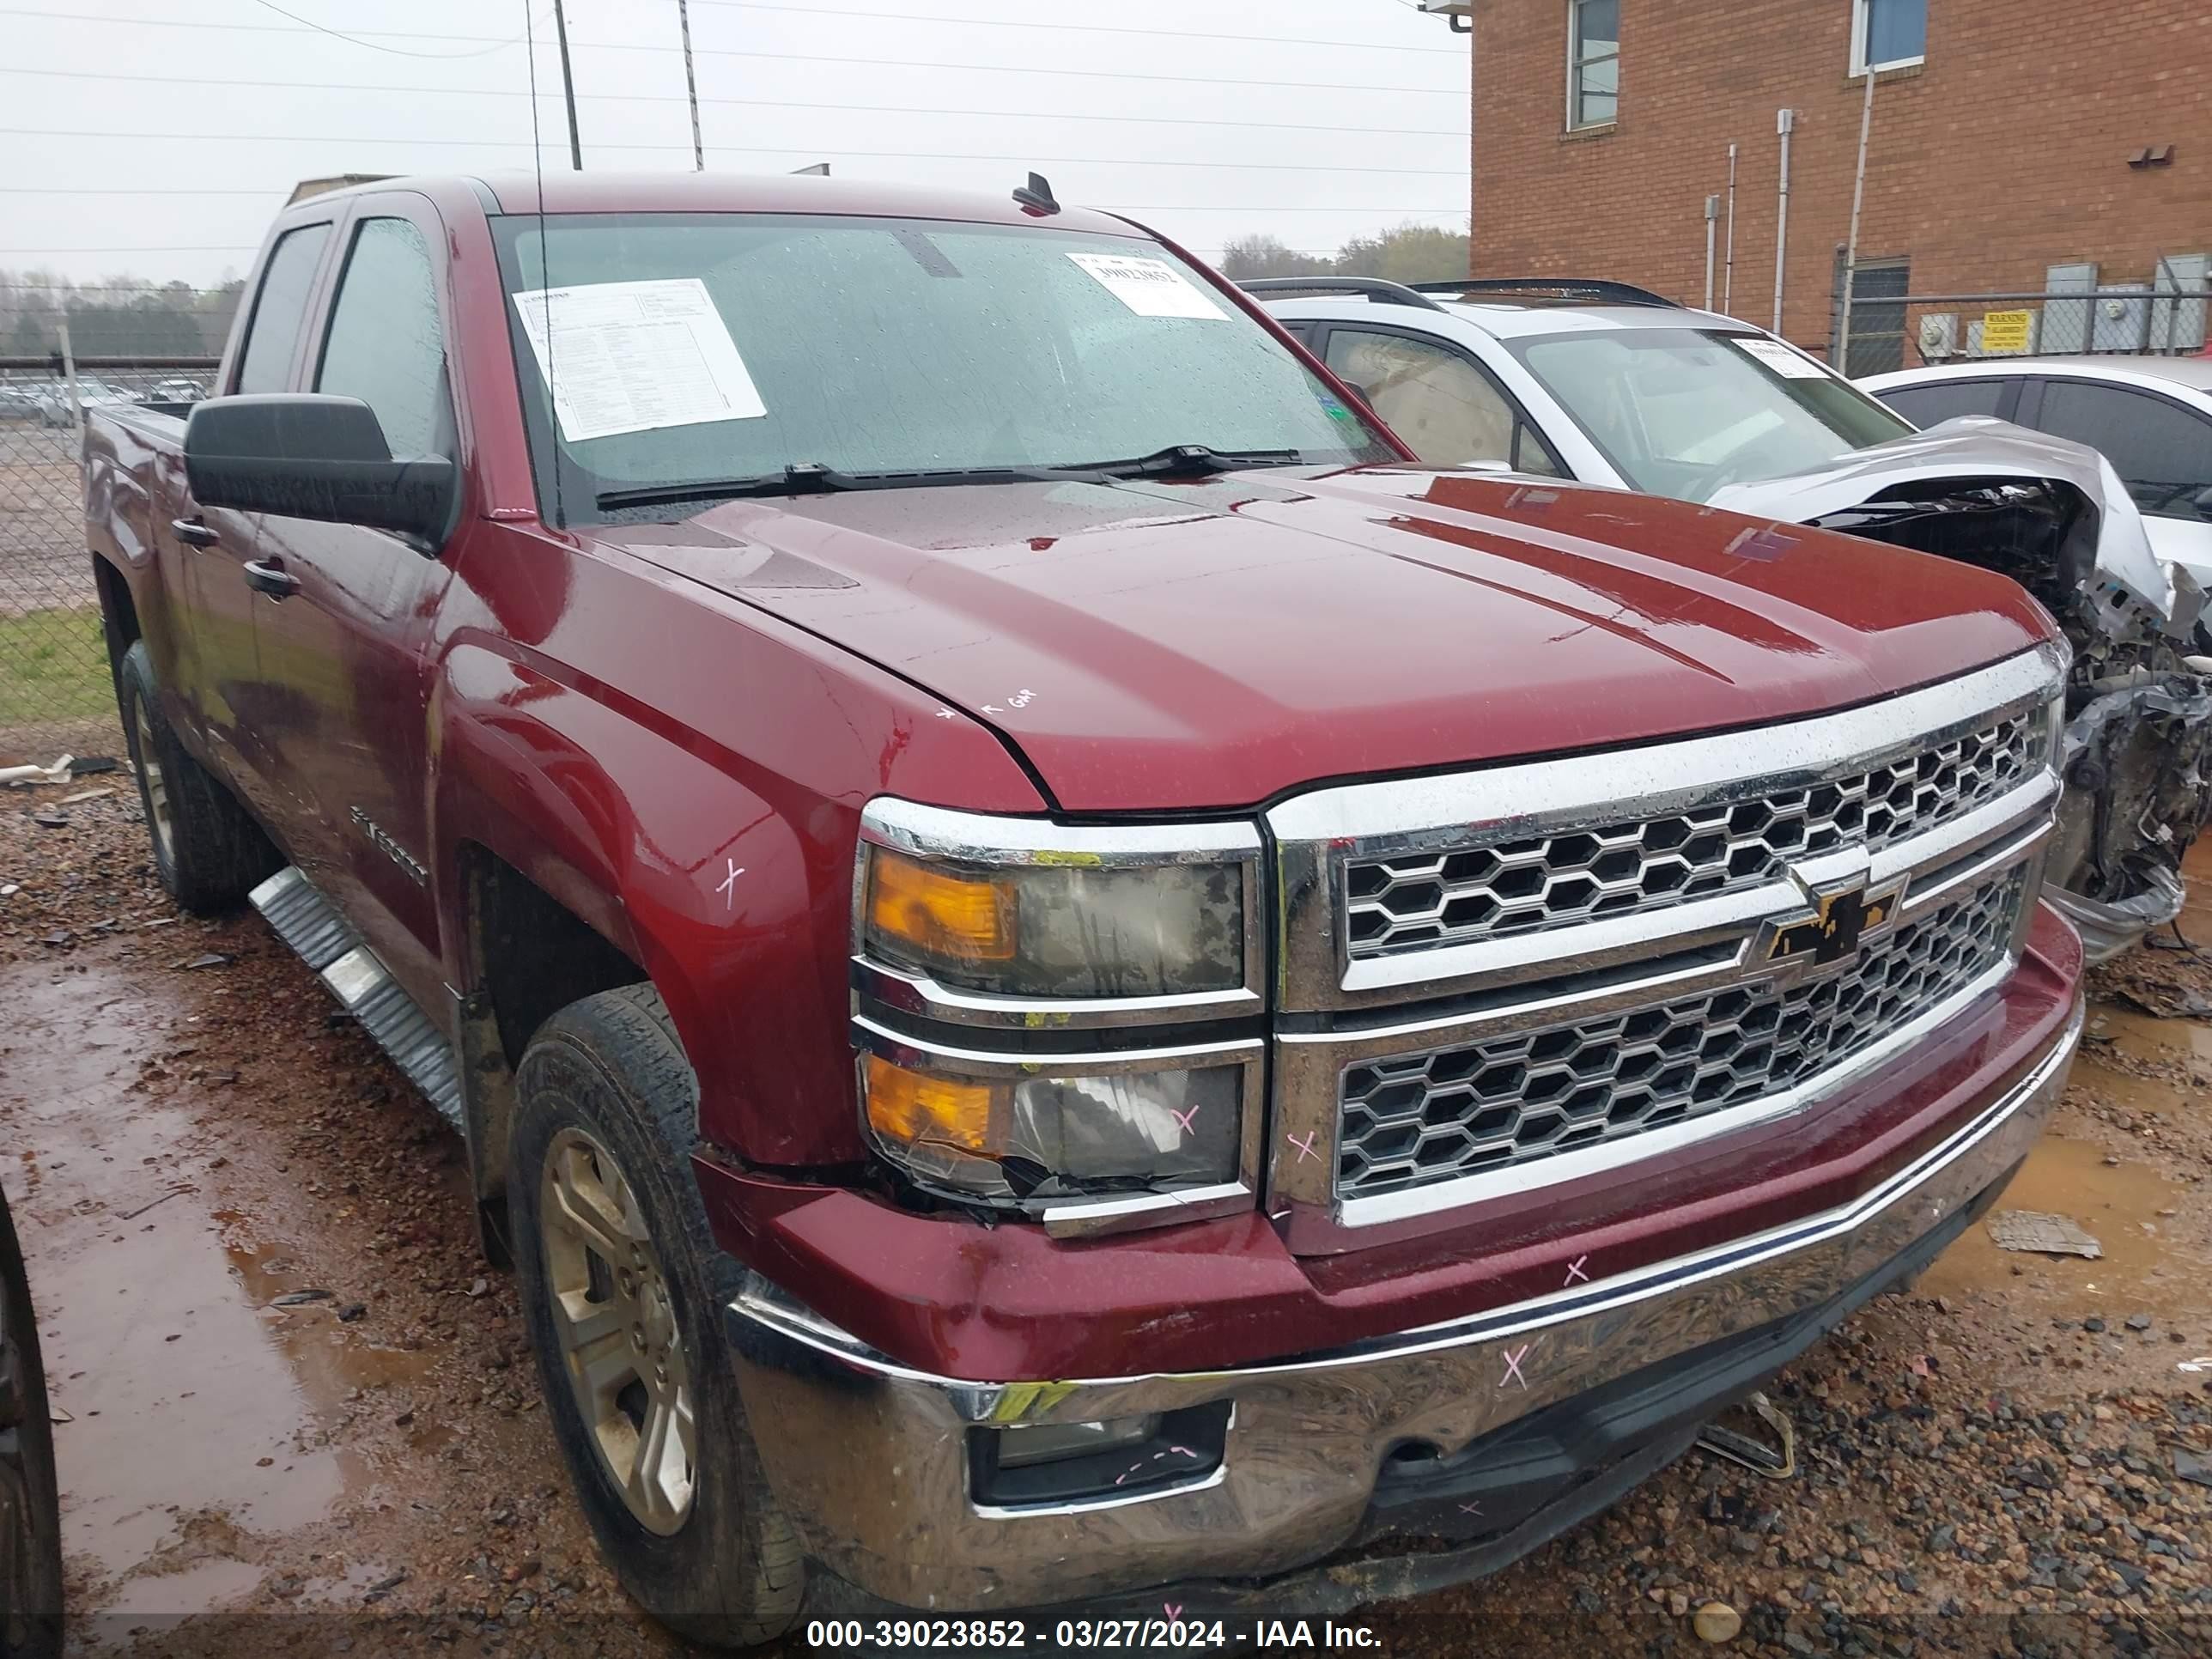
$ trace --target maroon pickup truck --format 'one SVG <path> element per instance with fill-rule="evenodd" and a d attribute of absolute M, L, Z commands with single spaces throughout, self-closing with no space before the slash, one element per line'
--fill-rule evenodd
<path fill-rule="evenodd" d="M 2077 939 L 2039 899 L 2067 650 L 2042 610 L 2005 579 L 1898 548 L 1556 480 L 1430 471 L 1231 287 L 1141 227 L 1024 190 L 1009 202 L 812 179 L 568 176 L 386 181 L 293 205 L 271 231 L 212 396 L 191 412 L 97 411 L 88 435 L 88 521 L 123 708 L 162 879 L 193 910 L 253 901 L 465 1135 L 488 1250 L 517 1271 L 552 1419 L 597 1538 L 635 1598 L 678 1630 L 731 1644 L 926 1609 L 975 1645 L 1109 1613 L 1189 1621 L 1343 1608 L 1488 1572 L 1615 1498 L 1863 1301 L 1913 1275 L 2001 1191 L 2063 1085 L 2080 1027 Z"/>

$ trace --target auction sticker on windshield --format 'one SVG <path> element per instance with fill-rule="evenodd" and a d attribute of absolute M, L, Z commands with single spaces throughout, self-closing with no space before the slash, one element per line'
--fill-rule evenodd
<path fill-rule="evenodd" d="M 768 411 L 724 321 L 699 278 L 615 283 L 519 292 L 513 298 L 542 377 L 550 387 L 562 435 L 573 441 L 681 425 L 763 417 Z"/>
<path fill-rule="evenodd" d="M 1066 256 L 1122 302 L 1132 313 L 1146 317 L 1226 319 L 1226 313 L 1167 263 L 1156 258 L 1071 252 Z"/>
<path fill-rule="evenodd" d="M 1791 349 L 1775 341 L 1753 337 L 1730 337 L 1739 348 L 1785 378 L 1796 379 L 1825 378 L 1825 371 L 1819 366 Z"/>

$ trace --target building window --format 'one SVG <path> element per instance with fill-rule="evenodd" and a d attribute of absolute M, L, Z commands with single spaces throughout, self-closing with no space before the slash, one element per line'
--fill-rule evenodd
<path fill-rule="evenodd" d="M 1610 124 L 1616 119 L 1619 79 L 1619 0 L 1569 0 L 1568 125 L 1570 130 Z"/>
<path fill-rule="evenodd" d="M 1853 0 L 1853 15 L 1850 73 L 1855 76 L 1864 73 L 1870 64 L 1877 71 L 1922 64 L 1925 51 L 1928 0 Z"/>

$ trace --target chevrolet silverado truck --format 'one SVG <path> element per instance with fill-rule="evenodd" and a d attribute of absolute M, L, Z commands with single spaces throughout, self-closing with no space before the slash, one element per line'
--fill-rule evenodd
<path fill-rule="evenodd" d="M 581 175 L 385 180 L 287 208 L 259 256 L 213 394 L 189 411 L 94 410 L 86 441 L 88 537 L 157 869 L 188 909 L 254 903 L 464 1135 L 487 1250 L 515 1268 L 552 1422 L 597 1540 L 635 1599 L 675 1629 L 728 1644 L 890 1629 L 982 1645 L 1291 1610 L 1336 1611 L 1491 1571 L 1616 1498 L 1858 1305 L 1915 1274 L 2004 1188 L 2063 1084 L 2081 1025 L 2076 936 L 2040 898 L 2069 654 L 2045 611 L 2007 579 L 1899 547 L 1561 480 L 1426 471 L 1325 369 L 1230 285 L 1139 225 L 1059 204 L 1040 179 L 1004 201 L 841 181 Z"/>

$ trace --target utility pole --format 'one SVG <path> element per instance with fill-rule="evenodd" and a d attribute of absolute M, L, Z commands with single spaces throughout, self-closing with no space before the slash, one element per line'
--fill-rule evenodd
<path fill-rule="evenodd" d="M 688 21 L 688 0 L 678 0 L 678 6 L 695 155 L 695 170 L 704 172 L 704 161 L 694 64 Z"/>
<path fill-rule="evenodd" d="M 1876 74 L 1870 64 L 1866 70 L 1862 124 L 1859 137 L 1849 232 L 1844 269 L 1840 315 L 1838 321 L 1835 371 L 1849 376 L 1849 350 L 1853 323 L 1856 268 Z"/>
<path fill-rule="evenodd" d="M 554 15 L 556 26 L 573 168 L 580 172 L 582 167 L 580 137 L 568 40 L 566 28 L 563 0 L 554 0 Z"/>

